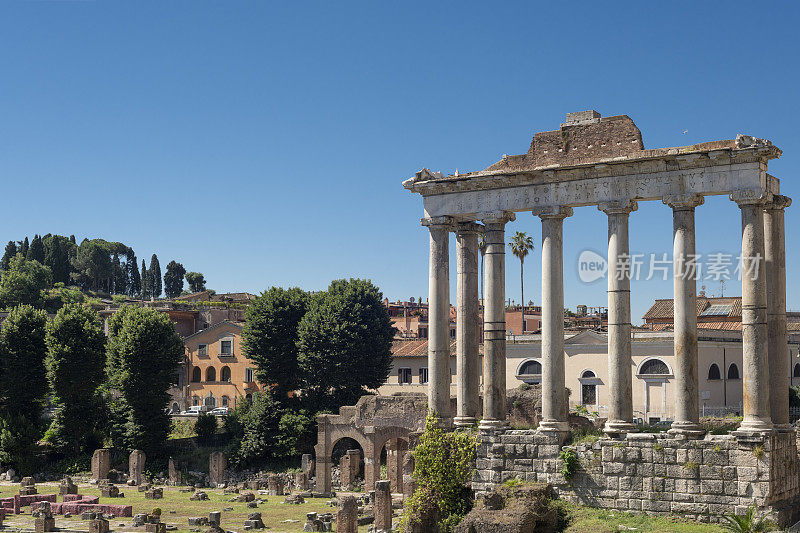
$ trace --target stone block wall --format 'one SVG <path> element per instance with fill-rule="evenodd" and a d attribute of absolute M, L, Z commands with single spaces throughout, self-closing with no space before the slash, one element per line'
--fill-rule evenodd
<path fill-rule="evenodd" d="M 558 438 L 528 430 L 508 430 L 503 432 L 482 432 L 479 437 L 473 489 L 481 493 L 512 478 L 550 483 L 561 496 L 571 501 L 596 507 L 653 514 L 677 514 L 705 521 L 718 521 L 718 516 L 732 512 L 742 513 L 755 502 L 761 508 L 778 513 L 776 517 L 782 524 L 800 518 L 800 498 L 797 442 L 794 433 L 774 433 L 768 436 L 709 435 L 704 440 L 685 440 L 666 434 L 630 434 L 621 439 L 604 438 L 591 445 L 561 446 Z M 577 454 L 579 465 L 569 481 L 562 473 L 561 451 L 568 448 Z"/>

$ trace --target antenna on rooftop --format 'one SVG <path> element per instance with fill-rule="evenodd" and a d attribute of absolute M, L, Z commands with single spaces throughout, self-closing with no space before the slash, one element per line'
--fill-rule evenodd
<path fill-rule="evenodd" d="M 720 279 L 720 297 L 724 297 L 725 281 L 724 279 Z"/>

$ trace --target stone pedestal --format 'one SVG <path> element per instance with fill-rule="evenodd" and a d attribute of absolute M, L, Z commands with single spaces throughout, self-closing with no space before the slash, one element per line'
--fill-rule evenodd
<path fill-rule="evenodd" d="M 267 483 L 267 490 L 270 495 L 278 496 L 282 496 L 284 493 L 284 485 L 283 478 L 278 475 L 273 475 L 268 478 Z"/>
<path fill-rule="evenodd" d="M 108 498 L 114 498 L 119 497 L 119 491 L 118 487 L 109 483 L 105 483 L 99 486 L 101 495 L 101 497 Z"/>
<path fill-rule="evenodd" d="M 140 450 L 134 450 L 129 457 L 129 482 L 132 482 L 137 485 L 142 483 L 143 475 L 145 464 L 146 456 L 144 452 Z"/>
<path fill-rule="evenodd" d="M 72 480 L 68 475 L 61 480 L 59 487 L 59 494 L 63 496 L 67 494 L 78 494 L 78 487 Z"/>
<path fill-rule="evenodd" d="M 308 486 L 308 481 L 307 476 L 305 472 L 297 472 L 294 477 L 295 488 L 298 490 L 303 491 L 307 490 Z"/>
<path fill-rule="evenodd" d="M 214 486 L 225 482 L 226 476 L 227 461 L 224 453 L 218 451 L 210 454 L 209 459 L 209 475 L 210 483 Z"/>
<path fill-rule="evenodd" d="M 91 520 L 89 524 L 89 533 L 109 533 L 109 521 L 101 518 L 96 518 Z"/>
<path fill-rule="evenodd" d="M 338 504 L 336 526 L 337 533 L 357 533 L 358 511 L 358 505 L 355 498 L 352 496 L 345 496 L 338 499 Z"/>
<path fill-rule="evenodd" d="M 28 496 L 37 494 L 37 490 L 35 485 L 35 481 L 33 477 L 25 477 L 20 481 L 20 485 L 19 494 L 22 496 Z"/>
<path fill-rule="evenodd" d="M 375 518 L 375 522 L 374 527 L 375 533 L 391 533 L 392 527 L 392 498 L 390 488 L 390 484 L 388 480 L 382 480 L 375 483 L 375 502 L 374 506 Z"/>
<path fill-rule="evenodd" d="M 160 522 L 158 523 L 149 523 L 145 524 L 145 529 L 146 533 L 166 533 L 166 524 Z"/>
<path fill-rule="evenodd" d="M 568 407 L 565 391 L 564 347 L 563 265 L 563 219 L 572 215 L 572 209 L 567 206 L 534 210 L 534 214 L 540 217 L 542 221 L 542 418 L 539 426 L 539 431 L 564 436 L 570 429 L 567 421 Z"/>
<path fill-rule="evenodd" d="M 92 478 L 98 481 L 107 480 L 110 467 L 110 458 L 111 450 L 103 448 L 105 449 L 97 449 L 93 454 L 91 463 L 92 469 Z"/>
<path fill-rule="evenodd" d="M 145 492 L 145 499 L 159 499 L 163 498 L 163 489 L 161 488 L 151 488 Z"/>
<path fill-rule="evenodd" d="M 40 517 L 35 519 L 34 525 L 35 533 L 46 533 L 50 532 L 55 531 L 55 522 L 54 518 L 50 517 Z"/>

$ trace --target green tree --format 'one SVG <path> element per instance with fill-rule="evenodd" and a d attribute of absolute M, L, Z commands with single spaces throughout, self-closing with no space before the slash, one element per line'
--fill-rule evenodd
<path fill-rule="evenodd" d="M 72 245 L 66 237 L 59 235 L 52 235 L 44 239 L 45 252 L 44 265 L 51 269 L 54 283 L 62 283 L 66 284 L 70 283 L 70 257 L 69 252 Z"/>
<path fill-rule="evenodd" d="M 12 240 L 13 241 L 9 241 L 5 248 L 4 254 L 0 263 L 0 270 L 5 271 L 9 269 L 10 263 L 12 258 L 16 256 L 17 252 L 17 246 L 16 242 Z"/>
<path fill-rule="evenodd" d="M 274 397 L 280 402 L 285 402 L 289 392 L 296 389 L 300 383 L 298 372 L 298 327 L 307 310 L 308 294 L 299 288 L 287 289 L 272 287 L 253 300 L 245 312 L 245 323 L 242 334 L 244 352 L 256 365 L 258 379 L 261 383 L 274 384 Z"/>
<path fill-rule="evenodd" d="M 76 255 L 72 262 L 73 271 L 71 275 L 74 282 L 84 289 L 97 291 L 105 288 L 110 289 L 111 280 L 113 275 L 113 267 L 110 254 L 105 242 L 99 239 L 89 240 L 85 238 L 77 249 Z"/>
<path fill-rule="evenodd" d="M 119 254 L 115 253 L 112 260 L 113 276 L 113 280 L 111 294 L 127 294 L 127 275 L 125 269 L 119 259 Z"/>
<path fill-rule="evenodd" d="M 97 428 L 93 426 L 93 415 L 99 411 L 98 390 L 104 377 L 106 339 L 100 324 L 100 319 L 96 312 L 86 305 L 78 304 L 68 304 L 60 309 L 56 315 L 47 325 L 47 340 L 48 354 L 46 360 L 47 376 L 50 386 L 55 413 L 44 438 L 58 449 L 77 454 L 93 443 Z"/>
<path fill-rule="evenodd" d="M 168 263 L 164 277 L 164 289 L 165 293 L 168 298 L 174 298 L 180 295 L 183 290 L 184 277 L 186 271 L 183 265 L 173 260 Z"/>
<path fill-rule="evenodd" d="M 149 274 L 146 266 L 144 258 L 142 261 L 141 274 L 141 295 L 142 299 L 146 299 L 150 297 L 150 287 Z"/>
<path fill-rule="evenodd" d="M 185 274 L 185 278 L 189 286 L 189 290 L 193 293 L 204 291 L 206 290 L 206 282 L 202 273 L 196 272 L 189 272 Z"/>
<path fill-rule="evenodd" d="M 327 409 L 336 410 L 341 405 L 352 405 L 363 395 L 381 386 L 388 377 L 392 361 L 391 348 L 395 330 L 392 325 L 380 291 L 367 279 L 334 280 L 326 292 L 313 295 L 309 301 L 307 312 L 299 324 L 298 345 L 299 350 L 298 363 L 303 380 L 303 395 L 312 411 Z"/>
<path fill-rule="evenodd" d="M 153 254 L 151 258 L 150 267 L 148 273 L 148 279 L 150 287 L 149 289 L 150 295 L 154 298 L 160 298 L 162 291 L 162 275 L 159 261 L 156 254 Z"/>
<path fill-rule="evenodd" d="M 35 463 L 35 455 L 33 448 L 42 435 L 43 427 L 41 417 L 48 386 L 45 371 L 47 313 L 27 305 L 23 305 L 14 308 L 3 323 L 0 339 L 0 461 L 6 464 L 12 464 L 24 473 L 31 473 Z"/>
<path fill-rule="evenodd" d="M 37 233 L 34 237 L 30 244 L 26 257 L 29 260 L 34 260 L 44 265 L 45 253 L 43 242 L 41 237 Z"/>
<path fill-rule="evenodd" d="M 0 307 L 11 307 L 22 304 L 32 305 L 36 307 L 42 307 L 44 303 L 43 291 L 52 286 L 52 274 L 50 269 L 33 260 L 26 260 L 20 253 L 10 260 L 9 267 L 0 280 Z"/>
<path fill-rule="evenodd" d="M 512 252 L 520 261 L 521 300 L 523 311 L 525 306 L 524 293 L 524 281 L 523 274 L 524 260 L 529 253 L 534 249 L 533 239 L 524 232 L 517 231 L 514 235 L 509 243 Z"/>
<path fill-rule="evenodd" d="M 142 282 L 138 266 L 138 262 L 133 250 L 130 250 L 126 257 L 125 267 L 127 271 L 128 279 L 127 287 L 129 296 L 136 297 L 140 295 L 142 288 Z"/>
<path fill-rule="evenodd" d="M 126 415 L 124 435 L 126 445 L 130 448 L 141 449 L 149 454 L 159 451 L 166 440 L 170 430 L 170 421 L 164 411 L 170 399 L 168 390 L 174 382 L 184 354 L 184 346 L 181 338 L 175 330 L 175 325 L 167 315 L 151 308 L 143 307 L 123 306 L 109 321 L 109 333 L 107 363 L 108 385 L 117 401 L 117 410 L 123 410 Z"/>
<path fill-rule="evenodd" d="M 18 248 L 18 252 L 22 254 L 23 257 L 27 257 L 27 255 L 29 248 L 29 241 L 27 236 L 26 236 L 23 241 L 20 242 Z"/>
<path fill-rule="evenodd" d="M 218 429 L 217 417 L 215 415 L 207 413 L 199 413 L 194 425 L 194 429 L 197 436 L 197 440 L 202 443 L 206 444 L 211 442 L 216 434 Z"/>

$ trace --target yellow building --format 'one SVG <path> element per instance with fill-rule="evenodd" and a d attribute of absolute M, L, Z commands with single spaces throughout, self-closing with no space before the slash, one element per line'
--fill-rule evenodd
<path fill-rule="evenodd" d="M 242 324 L 224 320 L 185 338 L 187 383 L 184 397 L 187 404 L 192 406 L 205 405 L 210 408 L 219 407 L 235 408 L 242 399 L 249 400 L 253 392 L 264 390 L 262 385 L 257 382 L 255 376 L 255 365 L 243 354 L 241 338 Z"/>

